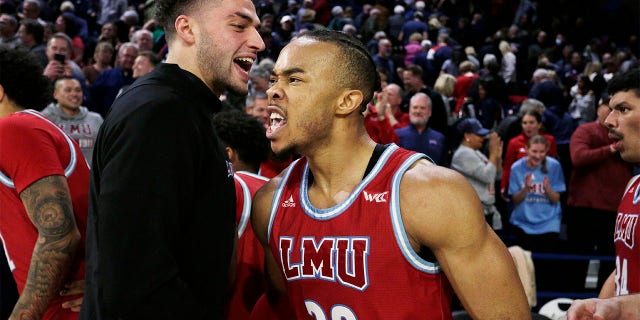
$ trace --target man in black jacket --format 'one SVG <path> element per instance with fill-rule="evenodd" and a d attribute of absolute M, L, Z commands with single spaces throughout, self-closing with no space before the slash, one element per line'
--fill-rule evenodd
<path fill-rule="evenodd" d="M 164 28 L 169 48 L 167 59 L 150 73 L 139 79 L 116 100 L 100 131 L 94 153 L 90 191 L 90 208 L 87 236 L 87 265 L 86 292 L 81 319 L 221 319 L 234 241 L 235 196 L 232 170 L 211 122 L 211 116 L 221 108 L 219 97 L 225 90 L 246 96 L 250 68 L 264 44 L 256 28 L 259 22 L 251 0 L 193 0 L 189 1 L 161 0 L 157 3 L 157 20 Z"/>

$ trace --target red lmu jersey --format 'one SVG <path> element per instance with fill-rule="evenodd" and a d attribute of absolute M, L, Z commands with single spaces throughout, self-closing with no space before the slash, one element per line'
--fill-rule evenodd
<path fill-rule="evenodd" d="M 228 315 L 226 319 L 233 320 L 243 320 L 248 319 L 252 309 L 258 299 L 265 292 L 264 265 L 264 252 L 262 246 L 253 231 L 250 221 L 250 216 L 253 196 L 268 180 L 267 178 L 247 172 L 241 172 L 234 173 L 236 194 L 236 222 L 238 230 L 238 249 L 237 253 L 238 261 L 236 268 L 236 275 L 233 290 L 229 304 Z"/>
<path fill-rule="evenodd" d="M 640 213 L 640 174 L 632 178 L 619 206 L 616 221 L 616 225 L 614 235 L 614 242 L 616 250 L 616 273 L 615 277 L 616 291 L 616 295 L 624 295 L 640 292 L 640 225 L 639 221 Z"/>
<path fill-rule="evenodd" d="M 268 235 L 270 249 L 281 269 L 286 283 L 287 294 L 298 319 L 451 319 L 450 303 L 452 294 L 451 286 L 437 262 L 425 260 L 412 249 L 404 229 L 400 211 L 399 186 L 403 175 L 410 166 L 427 156 L 403 149 L 391 144 L 384 151 L 373 168 L 343 202 L 331 208 L 314 208 L 307 195 L 310 172 L 305 158 L 296 161 L 286 170 L 274 196 L 271 211 Z"/>
<path fill-rule="evenodd" d="M 0 237 L 7 255 L 7 259 L 20 293 L 22 293 L 26 282 L 34 246 L 38 236 L 38 231 L 30 220 L 19 195 L 33 183 L 45 177 L 53 175 L 62 175 L 66 176 L 71 198 L 75 220 L 84 244 L 88 208 L 89 168 L 77 144 L 56 125 L 39 113 L 32 110 L 27 110 L 12 114 L 0 119 Z M 77 319 L 78 313 L 62 308 L 61 304 L 65 301 L 77 298 L 78 296 L 54 298 L 42 319 Z M 77 259 L 72 267 L 68 281 L 84 279 L 84 245 L 77 249 Z"/>

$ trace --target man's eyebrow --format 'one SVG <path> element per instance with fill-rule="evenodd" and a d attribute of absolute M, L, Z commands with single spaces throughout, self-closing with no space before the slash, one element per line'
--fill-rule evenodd
<path fill-rule="evenodd" d="M 254 19 L 250 16 L 242 12 L 236 12 L 231 15 L 231 16 L 235 16 L 247 21 L 247 23 L 254 24 L 259 24 L 259 21 L 254 21 Z"/>
<path fill-rule="evenodd" d="M 304 73 L 304 70 L 296 67 L 297 68 L 292 68 L 284 70 L 279 74 L 286 76 L 289 75 L 296 73 Z M 272 71 L 271 74 L 273 76 L 278 76 L 278 74 L 274 71 Z"/>

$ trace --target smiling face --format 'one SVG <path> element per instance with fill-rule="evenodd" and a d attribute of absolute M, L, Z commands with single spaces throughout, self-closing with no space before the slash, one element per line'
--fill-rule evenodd
<path fill-rule="evenodd" d="M 248 90 L 249 71 L 257 56 L 257 52 L 264 50 L 265 46 L 256 28 L 259 22 L 254 5 L 250 0 L 224 0 L 207 2 L 202 10 L 198 10 L 192 17 L 195 24 L 194 28 L 197 66 L 204 80 L 218 96 L 227 90 L 240 95 L 246 95 Z"/>
<path fill-rule="evenodd" d="M 530 168 L 534 168 L 541 164 L 543 159 L 546 157 L 547 149 L 546 144 L 542 143 L 531 143 L 527 148 L 527 154 L 526 163 Z"/>
<path fill-rule="evenodd" d="M 66 79 L 61 79 L 56 82 L 53 97 L 57 100 L 58 104 L 64 113 L 72 115 L 77 113 L 82 102 L 83 98 L 83 94 L 81 86 L 78 80 L 72 78 L 68 79 L 64 78 Z"/>
<path fill-rule="evenodd" d="M 631 90 L 626 91 L 620 91 L 611 96 L 609 104 L 611 111 L 605 120 L 605 124 L 609 129 L 609 137 L 617 141 L 614 146 L 619 151 L 621 156 L 625 161 L 636 164 L 640 163 L 640 98 Z"/>
<path fill-rule="evenodd" d="M 342 92 L 338 87 L 335 80 L 336 66 L 336 57 L 340 54 L 340 50 L 333 44 L 302 37 L 293 41 L 283 49 L 274 67 L 271 79 L 272 85 L 267 91 L 270 101 L 270 125 L 267 131 L 267 137 L 271 142 L 272 150 L 277 154 L 283 154 L 292 151 L 304 154 L 308 149 L 314 145 L 323 143 L 329 134 L 334 118 L 334 109 Z"/>

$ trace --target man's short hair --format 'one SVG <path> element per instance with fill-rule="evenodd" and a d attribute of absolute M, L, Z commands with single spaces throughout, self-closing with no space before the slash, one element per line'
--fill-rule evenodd
<path fill-rule="evenodd" d="M 41 110 L 52 100 L 52 90 L 50 81 L 43 74 L 43 68 L 26 50 L 20 49 L 14 49 L 4 46 L 0 46 L 0 83 L 5 93 L 19 108 Z"/>
<path fill-rule="evenodd" d="M 640 68 L 635 68 L 627 71 L 613 78 L 612 79 L 609 84 L 608 89 L 609 96 L 613 96 L 615 93 L 623 91 L 631 91 L 637 96 L 635 97 L 640 97 Z"/>
<path fill-rule="evenodd" d="M 166 39 L 168 40 L 172 40 L 176 32 L 174 22 L 179 15 L 186 14 L 188 15 L 198 10 L 203 4 L 211 2 L 219 3 L 222 0 L 157 0 L 155 2 L 156 6 L 155 19 L 164 30 Z"/>
<path fill-rule="evenodd" d="M 135 44 L 131 42 L 126 42 L 122 44 L 121 44 L 118 50 L 118 57 L 119 57 L 124 54 L 125 50 L 129 48 L 133 48 L 136 49 L 136 53 L 139 49 L 138 46 Z"/>
<path fill-rule="evenodd" d="M 370 102 L 373 97 L 374 92 L 380 90 L 380 77 L 376 70 L 376 66 L 366 47 L 357 39 L 341 32 L 329 30 L 314 30 L 303 33 L 300 37 L 309 38 L 321 42 L 331 43 L 337 47 L 341 53 L 333 59 L 340 64 L 335 66 L 336 74 L 336 80 L 340 86 L 351 89 L 361 90 L 363 96 L 363 100 L 360 106 L 362 112 L 366 109 L 366 105 Z"/>
<path fill-rule="evenodd" d="M 263 124 L 258 121 L 255 117 L 240 111 L 233 110 L 217 113 L 213 118 L 213 123 L 217 133 L 221 140 L 229 147 L 237 151 L 240 160 L 251 166 L 258 167 L 261 163 L 266 161 L 271 151 L 269 141 L 266 137 L 266 131 Z"/>
<path fill-rule="evenodd" d="M 138 56 L 142 56 L 147 57 L 147 58 L 149 61 L 154 67 L 158 65 L 161 61 L 161 60 L 156 54 L 151 51 L 145 50 L 146 51 L 142 51 L 138 52 Z"/>
<path fill-rule="evenodd" d="M 69 53 L 71 53 L 72 45 L 72 40 L 67 34 L 60 32 L 56 32 L 58 33 L 53 34 L 49 40 L 48 41 L 47 46 L 49 46 L 55 38 L 56 39 L 61 39 L 66 41 L 68 46 Z"/>
<path fill-rule="evenodd" d="M 40 44 L 44 42 L 44 26 L 37 21 L 38 20 L 29 19 L 25 19 L 20 22 L 25 28 L 25 32 L 28 34 L 32 35 L 36 44 Z"/>

